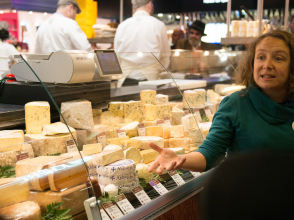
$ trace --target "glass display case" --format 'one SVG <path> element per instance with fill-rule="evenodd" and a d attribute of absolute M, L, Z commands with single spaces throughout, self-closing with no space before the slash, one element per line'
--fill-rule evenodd
<path fill-rule="evenodd" d="M 208 133 L 213 117 L 222 98 L 241 88 L 230 85 L 234 82 L 230 77 L 242 54 L 223 51 L 183 51 L 177 50 L 170 53 L 143 52 L 129 53 L 115 53 L 111 51 L 96 51 L 89 53 L 82 51 L 62 51 L 47 55 L 35 55 L 19 56 L 19 61 L 11 71 L 18 82 L 6 82 L 0 98 L 2 111 L 0 115 L 1 128 L 0 137 L 0 219 L 154 219 L 201 191 L 202 187 L 210 173 L 196 173 L 181 169 L 160 174 L 147 172 L 150 164 L 155 161 L 159 153 L 151 148 L 148 143 L 152 142 L 163 148 L 169 148 L 179 155 L 190 153 L 198 149 Z"/>

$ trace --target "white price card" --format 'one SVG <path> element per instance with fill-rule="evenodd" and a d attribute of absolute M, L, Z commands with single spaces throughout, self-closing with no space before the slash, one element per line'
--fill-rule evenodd
<path fill-rule="evenodd" d="M 167 116 L 166 117 L 165 115 L 164 120 L 165 125 L 171 126 L 171 118 Z"/>
<path fill-rule="evenodd" d="M 155 180 L 149 182 L 152 187 L 161 195 L 166 194 L 164 193 L 168 193 L 168 191 L 159 181 L 155 179 Z"/>
<path fill-rule="evenodd" d="M 137 128 L 138 126 L 138 130 L 139 136 L 146 136 L 146 129 L 144 124 L 142 123 L 140 124 L 138 124 Z"/>
<path fill-rule="evenodd" d="M 126 135 L 125 131 L 126 130 L 118 129 L 116 130 L 119 138 L 121 138 L 126 137 Z"/>
<path fill-rule="evenodd" d="M 122 212 L 120 210 L 115 203 L 111 202 L 110 203 L 106 203 L 102 205 L 105 210 L 108 214 L 112 220 L 117 220 L 124 216 Z"/>
<path fill-rule="evenodd" d="M 97 142 L 100 143 L 101 143 L 103 149 L 106 145 L 106 136 L 105 132 L 103 132 L 97 135 Z"/>
<path fill-rule="evenodd" d="M 194 172 L 190 171 L 191 173 L 195 178 L 201 175 L 203 175 L 199 172 Z"/>
<path fill-rule="evenodd" d="M 171 176 L 178 186 L 180 186 L 184 184 L 185 184 L 185 182 L 182 178 L 177 172 L 176 170 L 172 170 L 174 171 L 170 171 L 168 172 L 170 176 Z"/>
<path fill-rule="evenodd" d="M 68 154 L 69 153 L 78 151 L 78 149 L 76 145 L 75 144 L 74 140 L 67 140 L 69 141 L 65 141 L 65 142 L 67 149 Z M 76 139 L 75 140 L 76 142 Z"/>
<path fill-rule="evenodd" d="M 102 219 L 103 220 L 111 220 L 102 207 L 103 206 L 99 206 L 100 212 Z"/>
<path fill-rule="evenodd" d="M 209 106 L 205 106 L 204 108 L 206 117 L 210 117 L 212 114 Z"/>
<path fill-rule="evenodd" d="M 194 108 L 194 115 L 195 115 L 198 122 L 202 122 L 202 119 L 200 113 L 199 108 Z"/>
<path fill-rule="evenodd" d="M 141 186 L 139 186 L 134 188 L 133 187 L 132 191 L 134 194 L 138 199 L 142 205 L 144 205 L 150 202 L 151 202 L 151 200 L 144 190 L 143 190 Z"/>
<path fill-rule="evenodd" d="M 116 202 L 119 207 L 125 215 L 130 213 L 135 210 L 134 208 L 125 196 L 124 194 L 119 194 L 121 195 L 116 196 L 117 200 L 117 202 Z"/>
<path fill-rule="evenodd" d="M 157 126 L 163 126 L 165 123 L 163 119 L 160 119 L 156 121 Z"/>

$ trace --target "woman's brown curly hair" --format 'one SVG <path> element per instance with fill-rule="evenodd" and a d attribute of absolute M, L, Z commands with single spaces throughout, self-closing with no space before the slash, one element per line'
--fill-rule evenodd
<path fill-rule="evenodd" d="M 252 83 L 256 86 L 258 87 L 254 80 L 253 71 L 254 73 L 254 65 L 255 51 L 258 44 L 264 39 L 268 37 L 277 38 L 283 40 L 289 48 L 290 52 L 290 68 L 289 66 L 290 71 L 289 75 L 288 84 L 287 90 L 290 98 L 293 99 L 294 97 L 294 36 L 290 33 L 285 31 L 279 30 L 275 30 L 270 32 L 263 35 L 262 35 L 253 42 L 250 44 L 249 48 L 245 54 L 236 70 L 236 73 L 234 79 L 235 79 L 237 84 L 246 86 L 246 92 L 244 95 L 248 92 L 249 84 Z"/>

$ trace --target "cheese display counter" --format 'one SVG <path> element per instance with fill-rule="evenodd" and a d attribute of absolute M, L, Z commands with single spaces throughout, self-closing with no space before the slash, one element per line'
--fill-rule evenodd
<path fill-rule="evenodd" d="M 126 66 L 118 53 L 97 51 L 92 54 L 80 51 L 71 52 L 58 52 L 42 58 L 20 56 L 19 62 L 12 71 L 19 83 L 26 87 L 33 86 L 44 89 L 44 96 L 40 99 L 33 95 L 29 101 L 23 105 L 25 125 L 0 131 L 0 219 L 148 219 L 161 218 L 170 219 L 165 215 L 171 210 L 178 209 L 181 204 L 188 205 L 191 198 L 199 193 L 211 172 L 198 173 L 180 169 L 159 174 L 155 172 L 149 173 L 148 169 L 151 163 L 156 160 L 159 153 L 151 148 L 148 143 L 152 142 L 163 148 L 168 148 L 178 155 L 186 154 L 198 149 L 208 133 L 214 113 L 223 97 L 241 88 L 227 84 L 216 84 L 222 80 L 227 83 L 232 81 L 228 76 L 221 76 L 214 80 L 211 72 L 206 72 L 206 78 L 185 80 L 172 78 L 164 79 L 164 74 L 175 73 L 178 65 L 183 70 L 183 65 L 169 54 L 171 61 L 169 67 L 164 67 L 156 53 L 138 54 L 145 59 L 152 57 L 161 68 L 156 79 L 148 81 L 139 81 L 134 85 L 124 86 L 121 82 L 125 77 Z M 84 90 L 77 91 L 71 95 L 68 89 L 94 86 L 98 88 L 101 82 L 108 83 L 109 96 L 103 96 L 103 91 L 97 90 L 96 96 L 109 97 L 104 99 L 98 98 L 92 94 L 88 95 Z M 191 56 L 186 59 L 194 58 L 197 65 L 210 59 L 203 54 L 203 58 Z M 182 216 L 189 217 L 193 212 L 197 214 L 197 207 L 186 211 Z M 48 63 L 52 56 L 58 57 L 55 61 L 59 66 L 52 67 Z M 199 71 L 193 73 L 186 71 L 181 73 L 189 76 L 198 75 Z M 51 86 L 59 86 L 60 91 L 47 90 Z M 141 65 L 139 69 L 146 74 Z M 12 102 L 0 105 L 12 105 Z M 18 100 L 17 107 L 22 100 Z M 188 69 L 195 68 L 191 65 Z M 63 68 L 62 72 L 57 68 Z M 107 102 L 106 106 L 101 104 Z"/>

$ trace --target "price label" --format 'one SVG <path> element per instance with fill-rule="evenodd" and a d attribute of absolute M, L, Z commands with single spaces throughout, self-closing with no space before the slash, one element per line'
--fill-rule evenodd
<path fill-rule="evenodd" d="M 76 145 L 75 144 L 74 140 L 67 140 L 69 141 L 65 141 L 65 142 L 67 149 L 68 153 L 74 152 L 78 151 L 78 149 Z M 76 142 L 76 139 L 75 140 Z"/>
<path fill-rule="evenodd" d="M 157 126 L 163 126 L 165 123 L 163 119 L 160 119 L 156 121 Z"/>
<path fill-rule="evenodd" d="M 105 210 L 111 218 L 113 220 L 117 220 L 121 218 L 122 216 L 123 218 L 123 213 L 121 212 L 117 206 L 117 205 L 112 202 L 108 203 L 106 203 L 102 205 Z"/>
<path fill-rule="evenodd" d="M 163 118 L 164 120 L 165 125 L 171 126 L 171 118 L 166 116 Z"/>
<path fill-rule="evenodd" d="M 210 117 L 212 114 L 209 106 L 205 106 L 204 108 L 206 117 Z"/>
<path fill-rule="evenodd" d="M 103 206 L 99 206 L 102 219 L 103 220 L 111 220 L 102 207 Z"/>
<path fill-rule="evenodd" d="M 103 132 L 97 135 L 97 142 L 100 143 L 101 143 L 103 149 L 107 144 L 106 141 L 106 136 L 105 132 Z"/>
<path fill-rule="evenodd" d="M 25 153 L 23 153 L 16 156 L 17 160 L 18 161 L 19 161 L 29 158 L 29 153 L 27 152 Z"/>
<path fill-rule="evenodd" d="M 138 130 L 139 136 L 146 136 L 146 129 L 144 124 L 142 123 L 138 125 Z"/>
<path fill-rule="evenodd" d="M 185 182 L 182 178 L 177 172 L 176 170 L 172 170 L 174 171 L 170 171 L 168 172 L 170 176 L 171 176 L 178 186 L 180 186 L 184 184 L 185 184 Z"/>
<path fill-rule="evenodd" d="M 187 115 L 191 113 L 190 112 L 189 110 L 185 110 L 184 112 L 186 116 Z"/>
<path fill-rule="evenodd" d="M 199 172 L 194 172 L 190 171 L 191 173 L 195 178 L 201 175 L 203 175 Z"/>
<path fill-rule="evenodd" d="M 143 190 L 141 186 L 139 186 L 134 188 L 133 187 L 132 191 L 137 198 L 143 206 L 144 205 L 148 203 L 152 201 L 151 200 L 144 190 Z"/>
<path fill-rule="evenodd" d="M 89 175 L 90 177 L 95 176 L 93 177 L 97 177 L 98 173 L 97 172 L 97 166 L 95 165 L 89 165 L 91 166 L 86 166 L 88 167 Z"/>
<path fill-rule="evenodd" d="M 200 122 L 202 122 L 202 119 L 200 113 L 199 108 L 194 108 L 194 113 L 196 117 L 196 119 Z"/>
<path fill-rule="evenodd" d="M 117 202 L 116 202 L 119 207 L 125 215 L 130 213 L 135 210 L 133 206 L 131 204 L 127 199 L 124 194 L 119 194 L 121 195 L 116 196 L 117 200 Z"/>
<path fill-rule="evenodd" d="M 155 179 L 155 180 L 149 182 L 152 187 L 161 195 L 166 194 L 164 193 L 168 193 L 168 191 L 159 181 Z"/>
<path fill-rule="evenodd" d="M 118 129 L 116 130 L 119 138 L 126 137 L 126 135 L 125 130 Z"/>

